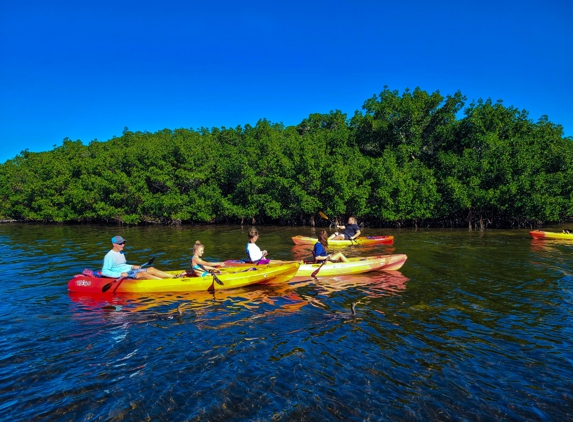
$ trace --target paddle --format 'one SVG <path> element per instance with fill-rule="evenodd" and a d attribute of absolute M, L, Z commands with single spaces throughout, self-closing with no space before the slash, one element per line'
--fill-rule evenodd
<path fill-rule="evenodd" d="M 111 288 L 112 285 L 116 283 L 121 283 L 126 277 L 119 277 L 119 278 L 103 286 L 102 291 L 102 293 L 104 293 Z M 141 265 L 141 268 L 150 265 L 154 262 L 155 257 L 151 257 L 145 264 Z"/>
<path fill-rule="evenodd" d="M 333 225 L 334 223 L 321 211 L 318 212 L 321 217 L 329 222 L 329 227 Z"/>
<path fill-rule="evenodd" d="M 210 286 L 207 290 L 208 292 L 213 293 L 214 293 L 215 289 L 214 283 L 216 282 L 220 285 L 224 285 L 224 283 L 219 279 L 215 273 L 215 270 L 208 270 L 209 273 L 213 276 L 213 280 L 211 285 Z M 203 270 L 207 271 L 202 264 L 200 266 Z"/>
<path fill-rule="evenodd" d="M 213 280 L 211 285 L 210 286 L 207 290 L 208 292 L 213 293 L 215 292 L 215 285 L 214 287 L 215 280 L 218 284 L 223 285 L 224 285 L 222 281 L 218 278 L 214 272 L 214 270 L 210 270 L 209 273 L 213 276 Z"/>
<path fill-rule="evenodd" d="M 264 255 L 262 256 L 260 257 L 262 258 L 260 258 L 253 264 L 258 265 L 259 265 L 260 261 L 266 256 Z"/>
<path fill-rule="evenodd" d="M 311 277 L 316 279 L 318 277 L 316 277 L 323 265 L 328 261 L 328 256 L 327 259 L 323 260 L 320 266 L 312 273 L 311 272 Z"/>
<path fill-rule="evenodd" d="M 215 270 L 210 270 L 209 273 L 213 276 L 213 280 L 217 282 L 220 285 L 224 285 L 224 283 L 219 279 L 215 273 Z"/>

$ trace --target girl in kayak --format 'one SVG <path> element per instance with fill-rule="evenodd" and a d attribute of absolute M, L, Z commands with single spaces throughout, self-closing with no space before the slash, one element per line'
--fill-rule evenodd
<path fill-rule="evenodd" d="M 257 242 L 259 236 L 257 229 L 251 228 L 248 233 L 249 240 L 246 247 L 246 252 L 251 262 L 259 264 L 265 264 L 271 262 L 267 259 L 262 259 L 269 253 L 265 250 L 261 250 L 256 244 L 256 240 Z"/>
<path fill-rule="evenodd" d="M 334 254 L 328 254 L 328 235 L 326 230 L 323 230 L 319 233 L 317 242 L 314 246 L 313 253 L 316 262 L 321 262 L 325 260 L 335 261 L 339 261 L 348 262 L 348 260 L 343 254 L 339 252 Z"/>
<path fill-rule="evenodd" d="M 202 277 L 209 275 L 211 270 L 220 273 L 217 267 L 225 266 L 224 262 L 217 262 L 211 263 L 206 261 L 201 258 L 204 252 L 204 247 L 198 239 L 194 244 L 193 251 L 193 256 L 191 260 L 190 265 L 191 269 L 197 276 Z"/>
<path fill-rule="evenodd" d="M 341 229 L 345 231 L 341 232 L 336 232 L 329 237 L 330 240 L 353 240 L 358 237 L 361 233 L 359 226 L 357 225 L 357 221 L 355 217 L 349 217 L 348 222 L 346 226 L 342 226 L 336 225 L 337 229 Z"/>

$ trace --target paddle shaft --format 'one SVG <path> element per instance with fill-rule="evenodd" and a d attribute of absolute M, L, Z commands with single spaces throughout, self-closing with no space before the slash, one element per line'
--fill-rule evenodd
<path fill-rule="evenodd" d="M 117 289 L 117 288 L 126 277 L 121 276 L 112 282 L 111 282 L 103 286 L 102 291 L 102 293 L 105 293 L 113 284 L 118 283 L 119 283 L 114 290 L 114 294 Z M 155 258 L 156 257 L 151 257 L 148 261 L 140 266 L 140 268 L 147 266 L 152 264 Z"/>
<path fill-rule="evenodd" d="M 149 265 L 153 262 L 155 258 L 153 256 L 149 261 L 139 267 L 142 268 Z M 123 279 L 119 281 L 114 289 L 113 293 L 115 294 L 115 293 L 120 285 L 126 277 L 123 278 Z"/>
<path fill-rule="evenodd" d="M 336 223 L 334 223 L 321 211 L 319 211 L 319 214 L 321 217 L 329 222 L 329 227 Z"/>
<path fill-rule="evenodd" d="M 324 264 L 328 261 L 328 256 L 327 259 L 323 260 L 321 264 L 316 270 L 311 273 L 311 277 L 314 278 L 316 278 L 317 275 Z"/>

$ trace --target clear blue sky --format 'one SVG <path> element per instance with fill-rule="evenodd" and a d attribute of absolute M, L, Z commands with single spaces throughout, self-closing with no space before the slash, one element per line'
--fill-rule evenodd
<path fill-rule="evenodd" d="M 293 126 L 312 113 L 326 113 L 337 109 L 351 116 L 367 99 L 381 92 L 386 84 L 392 91 L 418 87 L 429 92 L 439 90 L 444 96 L 459 90 L 471 100 L 491 98 L 528 111 L 533 122 L 547 114 L 550 121 L 563 125 L 566 136 L 573 136 L 573 2 L 567 0 L 525 1 L 385 1 L 296 0 L 282 1 L 156 1 L 0 0 L 0 164 L 24 150 L 47 151 L 67 137 L 87 144 L 94 139 L 104 141 L 121 134 L 126 125 L 131 131 L 155 131 L 163 129 L 245 126 L 263 118 Z"/>

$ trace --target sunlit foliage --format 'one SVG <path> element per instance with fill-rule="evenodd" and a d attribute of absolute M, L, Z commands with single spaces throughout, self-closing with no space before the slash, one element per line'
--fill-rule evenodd
<path fill-rule="evenodd" d="M 418 88 L 401 93 L 385 88 L 380 94 L 365 101 L 363 109 L 350 118 L 340 111 L 311 115 L 296 126 L 285 126 L 262 119 L 255 126 L 165 130 L 153 133 L 124 130 L 122 135 L 105 142 L 92 141 L 88 145 L 65 138 L 61 145 L 48 152 L 33 153 L 26 150 L 0 166 L 0 218 L 44 222 L 116 222 L 126 224 L 153 223 L 171 224 L 194 223 L 244 223 L 311 224 L 317 221 L 318 210 L 343 221 L 349 214 L 370 225 L 387 225 L 498 227 L 502 226 L 523 227 L 545 221 L 559 221 L 573 214 L 573 139 L 563 137 L 563 129 L 543 116 L 536 122 L 530 119 L 527 112 L 489 100 L 481 100 L 465 105 L 466 98 L 460 92 L 444 97 L 438 92 L 428 93 Z"/>

